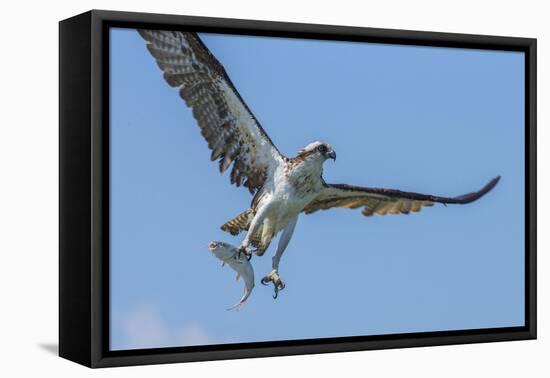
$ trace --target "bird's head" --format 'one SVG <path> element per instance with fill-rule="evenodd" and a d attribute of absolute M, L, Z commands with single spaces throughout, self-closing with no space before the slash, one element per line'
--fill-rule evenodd
<path fill-rule="evenodd" d="M 329 144 L 320 141 L 316 141 L 307 145 L 299 150 L 298 156 L 305 160 L 313 159 L 314 160 L 323 162 L 329 159 L 336 160 L 336 153 Z"/>

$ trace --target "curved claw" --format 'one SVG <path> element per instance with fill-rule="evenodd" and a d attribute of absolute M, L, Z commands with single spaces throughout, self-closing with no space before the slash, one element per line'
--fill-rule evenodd
<path fill-rule="evenodd" d="M 278 282 L 274 283 L 274 292 L 273 297 L 275 300 L 278 296 L 278 292 L 283 290 L 285 287 L 285 283 L 284 285 L 283 281 L 279 280 Z"/>
<path fill-rule="evenodd" d="M 272 272 L 272 273 L 264 277 L 260 281 L 262 285 L 267 286 L 268 286 L 269 282 L 272 282 L 274 287 L 274 292 L 273 297 L 275 300 L 278 296 L 279 291 L 283 290 L 285 288 L 285 284 L 280 278 L 277 273 Z"/>
<path fill-rule="evenodd" d="M 252 253 L 248 251 L 248 250 L 246 247 L 242 246 L 238 249 L 238 258 L 240 259 L 243 254 L 244 254 L 248 262 L 249 261 L 250 261 L 252 257 Z"/>

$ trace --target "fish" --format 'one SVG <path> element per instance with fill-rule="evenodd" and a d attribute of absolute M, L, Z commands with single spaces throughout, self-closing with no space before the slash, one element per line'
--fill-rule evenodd
<path fill-rule="evenodd" d="M 245 284 L 244 289 L 244 293 L 239 302 L 227 309 L 228 310 L 239 309 L 243 306 L 250 295 L 255 285 L 254 271 L 252 266 L 246 255 L 239 253 L 239 248 L 227 243 L 219 241 L 213 241 L 209 243 L 208 248 L 216 258 L 222 261 L 222 266 L 227 265 L 237 273 L 236 280 L 242 278 Z"/>

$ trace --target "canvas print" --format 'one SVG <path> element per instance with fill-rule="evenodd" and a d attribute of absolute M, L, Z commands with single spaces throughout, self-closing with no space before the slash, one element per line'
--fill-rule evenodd
<path fill-rule="evenodd" d="M 109 323 L 110 350 L 155 348 L 508 327 L 524 326 L 525 239 L 524 56 L 522 52 L 204 33 L 186 31 L 110 28 L 110 72 L 110 224 Z"/>

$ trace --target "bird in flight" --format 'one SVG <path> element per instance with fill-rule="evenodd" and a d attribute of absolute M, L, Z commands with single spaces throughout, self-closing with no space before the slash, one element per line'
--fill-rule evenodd
<path fill-rule="evenodd" d="M 230 182 L 238 187 L 245 186 L 253 196 L 250 207 L 220 227 L 234 236 L 247 231 L 239 250 L 250 258 L 254 254 L 262 257 L 275 236 L 282 231 L 272 263 L 272 271 L 260 281 L 265 285 L 274 284 L 274 298 L 286 286 L 279 273 L 279 262 L 293 234 L 299 215 L 335 208 L 361 209 L 363 216 L 394 214 L 407 214 L 420 211 L 422 207 L 438 204 L 467 204 L 477 200 L 495 187 L 501 176 L 494 178 L 478 191 L 454 197 L 447 197 L 389 189 L 327 183 L 323 178 L 323 165 L 327 159 L 336 160 L 336 153 L 330 144 L 318 141 L 310 143 L 298 151 L 297 155 L 290 158 L 282 154 L 262 127 L 237 90 L 222 65 L 194 32 L 150 30 L 137 30 L 146 42 L 146 46 L 162 71 L 165 81 L 172 87 L 179 89 L 180 96 L 190 108 L 211 151 L 211 160 L 219 162 L 219 169 L 222 174 L 230 169 Z"/>

